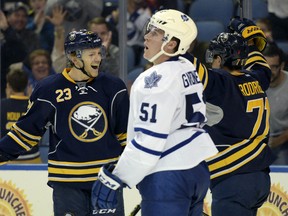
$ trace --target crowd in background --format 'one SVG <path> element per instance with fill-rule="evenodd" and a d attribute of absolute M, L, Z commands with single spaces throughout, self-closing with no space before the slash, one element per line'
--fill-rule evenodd
<path fill-rule="evenodd" d="M 98 0 L 87 0 L 83 1 L 77 0 L 29 0 L 19 1 L 5 0 L 1 2 L 0 20 L 1 68 L 1 100 L 11 97 L 6 90 L 10 88 L 6 79 L 9 71 L 18 70 L 22 70 L 27 76 L 28 81 L 23 94 L 29 97 L 38 81 L 52 74 L 61 73 L 67 65 L 64 50 L 64 41 L 66 36 L 71 30 L 87 29 L 96 33 L 100 36 L 107 51 L 106 56 L 101 65 L 101 71 L 120 77 L 119 46 L 119 18 L 118 1 Z M 181 0 L 175 1 L 153 0 L 127 0 L 127 47 L 129 55 L 127 58 L 128 65 L 127 78 L 127 86 L 129 87 L 140 73 L 151 65 L 142 57 L 144 45 L 143 44 L 143 36 L 145 25 L 153 13 L 162 8 L 171 8 L 181 10 L 188 15 L 189 8 L 196 0 Z M 279 41 L 288 43 L 288 3 L 284 1 L 270 0 L 262 0 L 267 2 L 268 12 L 267 16 L 258 18 L 255 22 L 265 33 L 270 46 L 275 46 L 281 49 L 283 47 L 277 45 Z M 209 41 L 204 41 L 198 40 L 191 48 L 191 52 L 203 62 L 204 54 L 206 48 Z M 283 71 L 287 70 L 287 59 L 288 51 L 283 48 L 281 56 L 281 61 L 273 68 L 277 71 L 279 70 Z M 285 135 L 281 142 L 277 146 L 277 151 L 281 151 L 279 146 L 283 144 L 288 145 L 288 137 Z M 288 122 L 283 122 L 278 132 L 284 130 L 288 130 Z M 288 108 L 280 110 L 284 116 L 288 114 Z M 287 105 L 288 99 L 286 105 L 282 99 L 281 106 Z M 236 6 L 238 1 L 233 0 Z M 215 36 L 216 35 L 211 35 L 211 39 Z"/>

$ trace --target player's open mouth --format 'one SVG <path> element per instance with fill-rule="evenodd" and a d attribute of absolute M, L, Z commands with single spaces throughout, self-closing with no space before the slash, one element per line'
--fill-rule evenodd
<path fill-rule="evenodd" d="M 144 43 L 144 50 L 147 50 L 148 48 L 146 40 Z"/>
<path fill-rule="evenodd" d="M 97 65 L 91 65 L 92 68 L 96 70 L 100 67 Z"/>

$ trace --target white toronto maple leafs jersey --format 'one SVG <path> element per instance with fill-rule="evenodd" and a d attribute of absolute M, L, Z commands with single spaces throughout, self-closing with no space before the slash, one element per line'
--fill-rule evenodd
<path fill-rule="evenodd" d="M 144 177 L 152 173 L 167 170 L 180 170 L 192 168 L 207 158 L 216 154 L 217 150 L 209 135 L 201 127 L 206 120 L 206 107 L 203 96 L 203 86 L 196 72 L 194 65 L 185 58 L 172 57 L 170 60 L 154 66 L 150 68 L 141 74 L 134 83 L 131 89 L 127 145 L 120 159 L 113 172 L 117 176 L 130 187 L 132 187 L 139 183 Z"/>

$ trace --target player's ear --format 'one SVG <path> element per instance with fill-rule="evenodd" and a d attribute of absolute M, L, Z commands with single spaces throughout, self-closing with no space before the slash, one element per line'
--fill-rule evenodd
<path fill-rule="evenodd" d="M 73 53 L 72 53 L 68 55 L 69 60 L 73 63 L 74 63 L 74 64 L 78 62 L 78 60 L 77 56 Z"/>
<path fill-rule="evenodd" d="M 221 68 L 221 62 L 222 60 L 220 56 L 218 55 L 214 57 L 213 60 L 212 64 L 212 68 L 216 68 L 217 69 Z"/>
<path fill-rule="evenodd" d="M 177 48 L 177 41 L 173 40 L 170 40 L 166 45 L 167 50 L 165 50 L 169 53 L 173 53 L 177 51 L 176 46 Z"/>

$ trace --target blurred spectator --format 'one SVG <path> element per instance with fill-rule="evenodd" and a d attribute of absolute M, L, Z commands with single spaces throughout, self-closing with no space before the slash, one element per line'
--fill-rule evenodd
<path fill-rule="evenodd" d="M 143 31 L 145 26 L 147 22 L 150 18 L 152 13 L 150 9 L 147 5 L 146 1 L 142 0 L 128 0 L 127 11 L 128 12 L 127 17 L 127 45 L 133 47 L 135 54 L 136 65 L 138 64 L 143 53 L 144 41 L 144 36 Z M 113 12 L 112 11 L 111 15 L 106 18 L 106 20 L 109 24 L 114 25 L 119 27 L 118 24 L 119 11 L 117 10 Z"/>
<path fill-rule="evenodd" d="M 28 77 L 28 85 L 26 93 L 29 97 L 39 81 L 43 79 L 52 74 L 56 74 L 52 66 L 52 61 L 49 52 L 43 49 L 37 49 L 30 53 L 29 57 L 27 62 L 22 62 L 10 65 L 10 70 L 15 69 L 21 69 L 27 73 Z"/>
<path fill-rule="evenodd" d="M 274 40 L 272 30 L 271 21 L 267 18 L 261 18 L 256 21 L 256 25 L 259 26 L 264 33 L 267 39 L 268 43 L 270 43 L 274 42 Z"/>
<path fill-rule="evenodd" d="M 46 14 L 50 15 L 51 17 L 52 10 L 55 5 L 58 5 L 63 7 L 64 11 L 67 11 L 63 24 L 65 31 L 65 32 L 69 32 L 75 29 L 77 30 L 82 29 L 86 26 L 88 21 L 97 16 L 101 16 L 101 15 L 103 8 L 103 0 L 51 0 L 47 1 L 47 7 Z"/>
<path fill-rule="evenodd" d="M 178 1 L 174 0 L 175 1 L 159 0 L 146 0 L 147 4 L 152 11 L 153 12 L 154 12 L 160 9 L 174 9 L 179 10 L 180 8 L 178 6 Z M 183 10 L 182 12 L 184 12 Z"/>
<path fill-rule="evenodd" d="M 24 60 L 27 55 L 32 51 L 40 47 L 38 36 L 31 30 L 26 29 L 27 22 L 28 16 L 28 6 L 20 2 L 16 2 L 7 12 L 7 18 L 1 10 L 0 12 L 0 29 L 4 36 L 1 42 L 1 96 L 5 97 L 6 76 L 8 68 L 12 63 L 20 62 Z"/>
<path fill-rule="evenodd" d="M 275 41 L 273 35 L 272 27 L 271 22 L 268 18 L 261 18 L 256 21 L 256 25 L 260 27 L 263 31 L 266 36 L 267 40 L 269 45 L 278 46 L 281 50 L 282 48 L 283 54 L 284 70 L 287 70 L 288 65 L 287 62 L 287 55 L 288 53 L 285 53 L 283 47 L 281 47 L 281 45 L 280 41 Z M 284 42 L 283 40 L 282 42 Z M 288 43 L 288 40 L 287 41 Z"/>
<path fill-rule="evenodd" d="M 270 0 L 268 0 L 268 5 L 269 17 L 268 17 L 271 22 L 272 29 L 274 40 L 288 40 L 288 1 Z"/>
<path fill-rule="evenodd" d="M 39 35 L 40 44 L 41 48 L 46 50 L 50 53 L 52 52 L 54 37 L 54 26 L 47 18 L 46 20 L 45 9 L 47 1 L 48 0 L 29 0 L 29 4 L 32 10 L 29 14 L 29 16 L 28 23 L 26 28 L 32 30 L 37 34 Z"/>
<path fill-rule="evenodd" d="M 29 98 L 25 94 L 25 90 L 27 86 L 28 82 L 28 76 L 23 70 L 19 69 L 13 69 L 8 72 L 7 77 L 6 94 L 6 98 L 1 100 L 1 138 L 8 133 L 12 125 L 27 111 Z M 40 154 L 38 144 L 28 152 L 20 156 L 14 161 L 11 163 L 41 163 Z"/>
<path fill-rule="evenodd" d="M 45 78 L 50 75 L 55 73 L 54 69 L 52 67 L 52 62 L 50 54 L 45 50 L 41 49 L 37 49 L 39 50 L 34 50 L 29 56 L 29 61 L 28 66 L 24 65 L 25 70 L 28 74 L 29 78 L 29 85 L 30 91 L 28 91 L 29 96 L 39 81 Z"/>
<path fill-rule="evenodd" d="M 144 40 L 144 28 L 150 18 L 152 14 L 151 10 L 150 9 L 146 4 L 144 0 L 128 0 L 128 5 L 127 12 L 128 10 L 127 28 L 127 32 L 128 36 L 127 43 L 128 45 L 133 47 L 134 49 L 135 54 L 136 58 L 136 64 L 138 63 L 139 59 L 139 55 L 143 54 Z"/>
<path fill-rule="evenodd" d="M 4 40 L 2 41 L 6 46 L 11 45 L 16 43 L 22 46 L 19 47 L 22 48 L 28 53 L 35 49 L 40 47 L 38 36 L 32 31 L 26 29 L 26 26 L 28 22 L 28 14 L 29 10 L 28 6 L 24 4 L 21 2 L 17 2 L 12 5 L 12 6 L 6 13 L 6 17 L 5 14 L 1 12 L 1 20 L 0 24 L 1 32 L 2 32 L 4 36 Z M 17 54 L 16 50 L 15 53 Z"/>
<path fill-rule="evenodd" d="M 52 62 L 52 66 L 55 70 L 57 73 L 61 73 L 64 69 L 66 66 L 66 58 L 64 50 L 65 30 L 63 25 L 64 19 L 67 13 L 68 12 L 63 9 L 63 6 L 57 5 L 55 5 L 52 10 L 52 16 L 48 18 L 52 24 L 53 22 L 54 28 L 54 42 L 51 56 Z"/>
<path fill-rule="evenodd" d="M 273 164 L 276 165 L 288 165 L 288 105 L 288 93 L 287 95 L 288 87 L 288 72 L 283 70 L 284 66 L 283 51 L 273 44 L 269 44 L 265 49 L 263 53 L 271 69 L 272 73 L 270 86 L 268 90 L 266 91 L 268 98 L 270 106 L 270 133 L 269 144 L 272 150 L 277 157 Z"/>
<path fill-rule="evenodd" d="M 101 38 L 102 42 L 106 49 L 106 55 L 102 62 L 101 61 L 100 70 L 106 73 L 109 73 L 115 76 L 119 77 L 120 69 L 120 64 L 119 62 L 120 58 L 119 53 L 119 49 L 116 45 L 112 44 L 112 32 L 109 27 L 109 25 L 105 20 L 105 18 L 101 17 L 96 17 L 89 21 L 87 26 L 89 30 L 97 34 Z"/>

